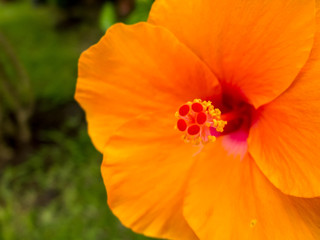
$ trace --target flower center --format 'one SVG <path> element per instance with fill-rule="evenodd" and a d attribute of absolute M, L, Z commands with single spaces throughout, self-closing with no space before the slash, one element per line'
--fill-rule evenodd
<path fill-rule="evenodd" d="M 210 142 L 214 142 L 217 138 L 212 134 L 214 128 L 216 132 L 223 132 L 224 128 L 228 121 L 221 120 L 221 112 L 218 108 L 214 108 L 214 107 L 210 101 L 203 101 L 199 99 L 196 99 L 192 102 L 188 102 L 180 107 L 176 114 L 177 119 L 176 129 L 184 133 L 183 136 L 183 140 L 187 143 L 200 144 L 204 144 Z"/>

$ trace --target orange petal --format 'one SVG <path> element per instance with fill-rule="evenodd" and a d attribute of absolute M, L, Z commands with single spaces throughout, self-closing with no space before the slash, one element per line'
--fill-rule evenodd
<path fill-rule="evenodd" d="M 233 239 L 237 240 L 248 239 L 271 240 L 280 240 L 287 239 L 296 240 L 305 239 L 303 240 L 317 239 L 320 235 L 320 230 L 319 226 L 320 218 L 320 199 L 306 199 L 291 197 L 284 194 L 274 187 L 260 171 L 257 167 L 253 159 L 247 154 L 243 159 L 227 152 L 223 142 L 225 137 L 221 137 L 213 144 L 207 145 L 198 156 L 199 157 L 190 176 L 190 180 L 186 191 L 186 195 L 184 205 L 184 215 L 188 222 L 200 239 L 205 240 L 210 240 Z"/>
<path fill-rule="evenodd" d="M 163 0 L 156 1 L 151 11 L 148 22 L 166 27 L 205 61 L 222 83 L 238 88 L 253 105 L 257 107 L 272 100 L 285 90 L 292 82 L 307 60 L 312 46 L 315 28 L 315 0 L 270 0 L 266 1 L 254 0 L 247 1 L 239 0 L 205 0 L 197 1 L 189 0 L 183 1 Z"/>
<path fill-rule="evenodd" d="M 315 46 L 312 51 L 309 60 L 292 86 L 282 95 L 271 103 L 261 109 L 257 122 L 250 132 L 249 145 L 249 150 L 262 171 L 269 179 L 272 183 L 285 193 L 302 197 L 309 197 L 320 196 L 320 126 L 320 47 L 320 14 L 318 14 L 318 30 L 315 40 Z"/>
<path fill-rule="evenodd" d="M 86 111 L 89 128 L 89 133 L 98 150 L 102 151 L 109 136 L 120 126 L 130 118 L 147 112 L 167 108 L 173 108 L 173 113 L 181 103 L 198 98 L 204 98 L 217 94 L 217 81 L 215 77 L 201 60 L 182 44 L 166 29 L 145 23 L 141 23 L 131 26 L 118 24 L 110 28 L 100 42 L 83 53 L 79 61 L 79 75 L 76 92 L 76 99 Z"/>
<path fill-rule="evenodd" d="M 112 136 L 104 151 L 104 160 L 101 169 L 108 195 L 108 203 L 113 212 L 121 221 L 126 226 L 137 232 L 159 238 L 189 240 L 187 239 L 198 239 L 186 222 L 182 214 L 182 203 L 184 195 L 184 191 L 189 172 L 193 162 L 192 155 L 200 149 L 184 143 L 179 132 L 173 129 L 173 124 L 175 119 L 172 113 L 156 113 L 138 117 L 128 122 L 121 127 L 114 136 Z"/>

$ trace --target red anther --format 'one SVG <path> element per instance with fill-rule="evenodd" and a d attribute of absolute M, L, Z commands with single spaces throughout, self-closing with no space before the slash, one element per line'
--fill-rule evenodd
<path fill-rule="evenodd" d="M 187 123 L 184 121 L 186 120 L 180 119 L 177 121 L 177 128 L 181 131 L 185 131 L 187 127 Z"/>
<path fill-rule="evenodd" d="M 195 135 L 199 133 L 200 131 L 200 127 L 197 125 L 191 125 L 188 129 L 188 134 L 191 135 Z"/>
<path fill-rule="evenodd" d="M 193 111 L 195 112 L 199 112 L 203 111 L 203 107 L 202 104 L 195 102 L 197 103 L 193 103 L 192 106 L 191 105 Z"/>
<path fill-rule="evenodd" d="M 197 115 L 196 122 L 197 120 L 197 123 L 201 125 L 205 123 L 207 119 L 207 115 L 203 112 L 199 112 Z"/>
<path fill-rule="evenodd" d="M 181 116 L 185 116 L 189 113 L 190 109 L 189 105 L 182 105 L 179 110 L 180 117 Z"/>

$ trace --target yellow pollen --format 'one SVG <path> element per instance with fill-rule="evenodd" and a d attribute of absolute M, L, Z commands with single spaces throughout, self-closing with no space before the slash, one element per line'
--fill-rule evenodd
<path fill-rule="evenodd" d="M 216 137 L 214 136 L 208 136 L 209 143 L 210 142 L 214 142 L 216 139 Z"/>
<path fill-rule="evenodd" d="M 257 220 L 256 219 L 252 219 L 250 223 L 250 227 L 252 228 L 257 224 Z"/>
<path fill-rule="evenodd" d="M 216 139 L 215 133 L 219 132 L 222 133 L 227 122 L 221 119 L 221 112 L 218 108 L 214 108 L 211 101 L 203 101 L 200 99 L 194 99 L 192 102 L 190 101 L 180 107 L 179 109 L 175 114 L 177 121 L 175 128 L 183 133 L 182 140 L 187 143 L 191 143 L 197 145 L 201 144 L 205 144 L 209 142 L 214 142 Z"/>

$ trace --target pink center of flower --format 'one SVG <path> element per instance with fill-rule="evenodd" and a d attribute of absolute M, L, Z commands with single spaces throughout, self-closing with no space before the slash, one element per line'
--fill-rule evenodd
<path fill-rule="evenodd" d="M 184 141 L 188 143 L 190 142 L 196 144 L 203 144 L 209 142 L 214 142 L 216 138 L 212 133 L 214 128 L 216 132 L 223 132 L 224 126 L 228 123 L 221 119 L 221 111 L 213 106 L 210 101 L 203 101 L 199 99 L 196 99 L 192 102 L 188 102 L 179 108 L 178 112 L 176 112 L 177 122 L 176 128 L 183 133 L 183 137 Z"/>

